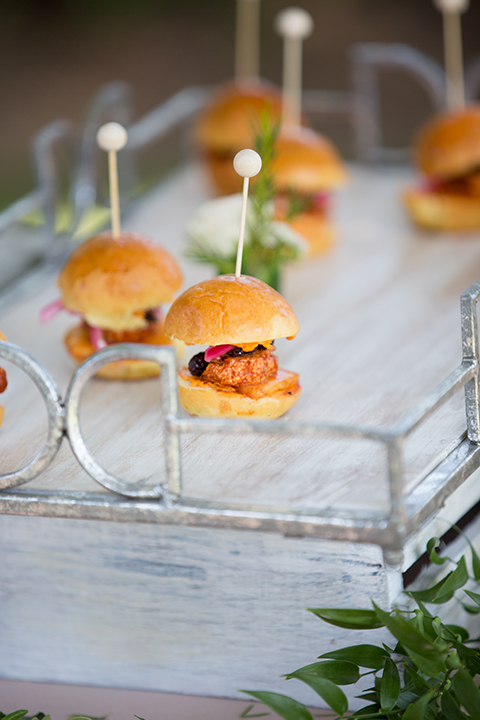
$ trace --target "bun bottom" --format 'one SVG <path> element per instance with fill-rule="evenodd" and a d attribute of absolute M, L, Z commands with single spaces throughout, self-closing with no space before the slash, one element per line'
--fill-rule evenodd
<path fill-rule="evenodd" d="M 289 224 L 292 228 L 303 236 L 309 245 L 309 255 L 312 257 L 318 256 L 328 252 L 335 243 L 337 236 L 336 229 L 328 217 L 322 212 L 308 212 L 297 215 Z"/>
<path fill-rule="evenodd" d="M 406 207 L 415 223 L 421 227 L 434 230 L 471 230 L 480 228 L 480 199 L 456 194 L 439 193 L 415 189 L 409 189 L 404 192 L 403 197 Z"/>
<path fill-rule="evenodd" d="M 5 411 L 3 406 L 0 406 L 0 425 L 1 427 L 4 417 L 4 413 Z"/>
<path fill-rule="evenodd" d="M 106 379 L 121 380 L 135 380 L 159 376 L 160 369 L 157 363 L 143 360 L 122 360 L 106 364 L 95 375 Z M 88 329 L 83 323 L 71 329 L 65 336 L 64 341 L 69 354 L 80 364 L 96 351 L 91 343 Z M 150 333 L 144 337 L 142 344 L 165 345 L 172 345 L 172 340 L 164 335 L 163 322 L 153 323 Z"/>
<path fill-rule="evenodd" d="M 224 392 L 213 387 L 209 384 L 200 382 L 195 378 L 190 379 L 180 372 L 178 376 L 178 386 L 180 402 L 186 411 L 195 416 L 208 417 L 266 419 L 276 419 L 288 411 L 299 399 L 301 392 L 301 388 L 298 384 L 292 391 L 282 391 L 256 399 L 251 398 L 236 392 Z"/>

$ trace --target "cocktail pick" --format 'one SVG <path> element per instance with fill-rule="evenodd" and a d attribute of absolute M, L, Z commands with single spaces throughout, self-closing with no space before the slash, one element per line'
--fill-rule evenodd
<path fill-rule="evenodd" d="M 235 81 L 239 82 L 250 79 L 257 79 L 259 76 L 259 39 L 260 17 L 260 0 L 237 0 L 236 21 L 235 66 Z"/>
<path fill-rule="evenodd" d="M 275 24 L 277 32 L 284 39 L 283 58 L 283 124 L 297 126 L 301 125 L 302 91 L 302 41 L 312 33 L 314 25 L 312 16 L 304 9 L 297 7 L 283 9 L 276 17 Z"/>
<path fill-rule="evenodd" d="M 465 104 L 464 77 L 461 22 L 461 14 L 469 8 L 469 0 L 434 0 L 434 4 L 443 16 L 444 54 L 445 70 L 447 78 L 447 105 L 450 109 L 463 108 Z"/>
<path fill-rule="evenodd" d="M 108 153 L 109 180 L 111 211 L 112 234 L 113 238 L 119 238 L 121 233 L 120 220 L 120 213 L 118 179 L 117 152 L 123 148 L 127 143 L 128 137 L 126 129 L 118 123 L 114 122 L 110 122 L 103 125 L 98 131 L 96 137 L 97 143 L 99 147 Z"/>
<path fill-rule="evenodd" d="M 238 175 L 244 178 L 241 212 L 239 239 L 238 243 L 235 274 L 237 278 L 241 276 L 241 269 L 244 241 L 249 183 L 249 179 L 257 175 L 261 169 L 262 165 L 262 160 L 259 154 L 255 151 L 251 149 L 244 149 L 236 154 L 233 161 L 234 168 Z"/>

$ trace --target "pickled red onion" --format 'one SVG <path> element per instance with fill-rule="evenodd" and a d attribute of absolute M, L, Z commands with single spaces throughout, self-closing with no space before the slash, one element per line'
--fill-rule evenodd
<path fill-rule="evenodd" d="M 219 357 L 233 349 L 236 345 L 230 345 L 224 344 L 226 345 L 222 345 L 212 346 L 207 349 L 205 353 L 205 361 L 209 362 Z"/>
<path fill-rule="evenodd" d="M 95 351 L 97 351 L 107 347 L 107 343 L 104 337 L 103 332 L 100 328 L 89 326 L 90 341 Z"/>
<path fill-rule="evenodd" d="M 61 300 L 55 300 L 47 305 L 41 309 L 39 314 L 40 318 L 40 323 L 45 324 L 49 322 L 60 312 L 66 308 Z"/>
<path fill-rule="evenodd" d="M 313 205 L 317 208 L 326 210 L 331 206 L 332 202 L 332 197 L 330 193 L 324 191 L 320 191 L 313 196 Z"/>

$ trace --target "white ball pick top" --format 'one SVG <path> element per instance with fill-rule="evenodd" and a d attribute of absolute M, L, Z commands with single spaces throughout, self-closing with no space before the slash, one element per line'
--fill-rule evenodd
<path fill-rule="evenodd" d="M 237 153 L 234 158 L 233 165 L 234 163 L 234 168 L 238 175 L 245 178 L 252 178 L 260 172 L 262 165 L 262 160 L 259 154 L 255 151 L 251 149 L 244 149 Z"/>
<path fill-rule="evenodd" d="M 96 136 L 97 143 L 102 150 L 107 151 L 118 151 L 124 148 L 128 139 L 128 135 L 126 129 L 120 124 L 116 122 L 109 122 L 100 127 Z"/>
<path fill-rule="evenodd" d="M 112 237 L 117 238 L 121 236 L 118 178 L 117 152 L 127 145 L 128 135 L 126 130 L 121 124 L 114 122 L 109 122 L 100 127 L 96 136 L 97 143 L 100 148 L 108 153 L 109 180 L 112 230 Z"/>
<path fill-rule="evenodd" d="M 468 9 L 470 4 L 470 0 L 434 0 L 434 5 L 439 11 L 449 13 L 453 12 L 458 13 L 463 13 Z"/>
<path fill-rule="evenodd" d="M 251 149 L 244 149 L 236 154 L 233 162 L 234 168 L 238 175 L 244 178 L 240 223 L 240 228 L 236 262 L 236 269 L 235 273 L 236 277 L 240 277 L 244 242 L 249 182 L 249 178 L 253 177 L 260 172 L 262 165 L 262 160 L 259 154 L 255 151 Z"/>
<path fill-rule="evenodd" d="M 312 16 L 305 9 L 298 7 L 291 7 L 283 10 L 276 16 L 275 25 L 277 31 L 279 35 L 285 38 L 305 39 L 313 33 L 314 25 Z"/>

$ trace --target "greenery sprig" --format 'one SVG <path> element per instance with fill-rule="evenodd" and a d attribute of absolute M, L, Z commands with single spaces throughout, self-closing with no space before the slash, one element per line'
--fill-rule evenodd
<path fill-rule="evenodd" d="M 243 249 L 242 272 L 260 279 L 279 290 L 280 272 L 283 265 L 297 259 L 302 253 L 301 246 L 285 239 L 274 222 L 274 204 L 276 193 L 273 171 L 273 160 L 275 156 L 275 145 L 279 130 L 279 124 L 272 125 L 268 113 L 262 113 L 254 127 L 254 142 L 255 148 L 262 158 L 262 169 L 252 185 L 250 195 L 251 211 L 248 218 L 248 240 Z M 208 242 L 192 237 L 185 253 L 186 257 L 214 266 L 219 274 L 235 273 L 236 249 L 226 255 L 221 253 L 215 248 L 209 247 Z"/>
<path fill-rule="evenodd" d="M 371 675 L 371 685 L 357 696 L 368 704 L 348 716 L 352 719 L 405 720 L 478 720 L 480 716 L 480 691 L 477 684 L 480 674 L 480 638 L 470 638 L 467 630 L 460 626 L 446 623 L 432 610 L 427 609 L 426 604 L 436 606 L 444 604 L 455 598 L 469 614 L 480 614 L 480 594 L 464 588 L 468 582 L 480 583 L 480 560 L 471 543 L 471 573 L 464 555 L 457 561 L 438 555 L 439 538 L 432 538 L 427 545 L 430 560 L 439 566 L 449 562 L 455 566 L 441 581 L 427 590 L 406 592 L 413 602 L 411 611 L 397 608 L 390 612 L 385 611 L 372 601 L 372 609 L 315 608 L 309 611 L 325 622 L 345 629 L 362 630 L 386 627 L 396 641 L 391 645 L 354 645 L 323 654 L 315 662 L 286 675 L 287 680 L 296 679 L 308 685 L 336 714 L 336 718 L 343 718 L 348 711 L 348 700 L 340 686 L 355 684 L 362 678 Z M 298 701 L 279 693 L 243 690 L 286 720 L 313 720 L 310 711 Z M 462 589 L 464 594 L 458 598 L 456 593 Z"/>

